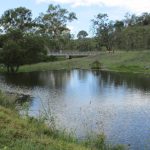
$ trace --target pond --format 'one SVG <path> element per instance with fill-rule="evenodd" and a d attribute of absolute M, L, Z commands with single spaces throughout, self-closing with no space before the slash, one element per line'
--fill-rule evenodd
<path fill-rule="evenodd" d="M 143 77 L 136 75 L 113 73 L 97 71 L 75 70 L 70 71 L 54 71 L 44 72 L 24 73 L 20 73 L 15 75 L 6 74 L 0 75 L 0 90 L 21 93 L 30 95 L 32 97 L 29 106 L 28 114 L 36 117 L 44 113 L 51 119 L 53 115 L 57 128 L 65 129 L 69 132 L 73 132 L 78 138 L 83 139 L 92 134 L 96 134 L 104 132 L 107 138 L 107 140 L 113 144 L 122 144 L 129 145 L 130 149 L 140 150 L 143 149 L 150 149 L 150 78 Z"/>

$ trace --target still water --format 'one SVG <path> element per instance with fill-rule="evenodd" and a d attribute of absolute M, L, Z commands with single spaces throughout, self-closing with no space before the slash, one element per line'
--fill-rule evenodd
<path fill-rule="evenodd" d="M 141 150 L 146 149 L 146 150 L 150 149 L 150 78 L 146 78 L 135 75 L 121 74 L 112 73 L 96 71 L 74 70 L 70 71 L 59 71 L 41 72 L 27 73 L 12 75 L 4 74 L 6 75 L 0 75 L 0 90 L 28 94 L 32 97 L 29 106 L 29 114 L 32 116 L 37 116 L 46 113 L 48 118 L 54 117 L 57 128 L 65 129 L 69 132 L 73 132 L 80 138 L 84 138 L 90 134 L 96 134 L 104 132 L 109 142 L 113 144 L 124 144 L 129 145 L 130 149 Z"/>

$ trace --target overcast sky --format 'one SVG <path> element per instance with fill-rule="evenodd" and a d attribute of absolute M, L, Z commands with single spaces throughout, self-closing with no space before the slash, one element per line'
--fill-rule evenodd
<path fill-rule="evenodd" d="M 99 13 L 106 13 L 108 14 L 110 19 L 115 20 L 119 19 L 123 19 L 126 12 L 135 13 L 135 14 L 139 14 L 143 12 L 150 12 L 150 0 L 0 0 L 0 8 L 1 6 L 0 12 L 0 16 L 6 10 L 11 8 L 15 8 L 21 6 L 27 7 L 28 8 L 32 10 L 33 16 L 34 17 L 38 16 L 40 12 L 44 12 L 48 9 L 48 4 L 60 4 L 61 6 L 62 7 L 67 9 L 76 13 L 78 20 L 68 24 L 68 26 L 71 30 L 73 34 L 77 34 L 79 30 L 85 30 L 90 33 L 91 18 L 92 19 Z"/>

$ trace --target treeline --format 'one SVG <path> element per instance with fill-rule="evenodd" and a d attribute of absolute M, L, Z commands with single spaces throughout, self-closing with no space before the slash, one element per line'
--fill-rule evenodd
<path fill-rule="evenodd" d="M 125 18 L 123 21 L 119 21 L 115 22 L 114 26 L 115 28 L 115 32 L 116 36 L 114 40 L 114 46 L 119 49 L 132 50 L 149 49 L 150 47 L 150 14 L 148 13 L 143 13 L 143 14 L 139 16 L 134 15 L 131 15 L 127 13 L 125 16 Z"/>
<path fill-rule="evenodd" d="M 14 72 L 18 71 L 20 65 L 27 64 L 36 63 L 41 61 L 45 61 L 47 58 L 47 52 L 50 50 L 57 50 L 61 49 L 63 42 L 63 46 L 65 46 L 67 41 L 71 38 L 70 35 L 69 30 L 67 27 L 67 23 L 77 19 L 75 13 L 71 12 L 69 12 L 65 9 L 61 8 L 59 5 L 53 6 L 55 5 L 50 5 L 45 13 L 41 13 L 37 18 L 33 19 L 31 10 L 28 9 L 24 7 L 14 8 L 16 9 L 10 9 L 4 12 L 0 19 L 0 27 L 1 31 L 0 40 L 0 63 L 5 65 L 7 67 L 7 71 L 10 72 Z"/>
<path fill-rule="evenodd" d="M 80 31 L 77 36 L 78 40 L 75 40 L 75 49 L 82 50 L 101 50 L 105 49 L 109 51 L 114 51 L 115 49 L 124 50 L 139 50 L 150 49 L 150 14 L 148 13 L 144 13 L 139 16 L 134 15 L 136 14 L 132 14 L 127 13 L 124 19 L 115 21 L 110 20 L 107 14 L 98 14 L 95 18 L 91 20 L 92 28 L 94 35 L 95 36 L 91 38 L 87 38 L 88 34 L 86 31 Z"/>
<path fill-rule="evenodd" d="M 99 14 L 92 20 L 93 28 L 93 29 L 95 33 L 95 41 L 96 39 L 98 46 L 97 44 L 98 49 L 100 49 L 105 46 L 108 51 L 117 49 L 122 50 L 134 50 L 149 49 L 150 47 L 150 14 L 148 13 L 144 13 L 139 16 L 134 15 L 131 15 L 127 13 L 125 16 L 126 17 L 122 20 L 113 21 L 108 18 L 107 14 Z"/>
<path fill-rule="evenodd" d="M 107 14 L 98 14 L 91 22 L 93 33 L 93 37 L 89 37 L 86 31 L 82 30 L 78 33 L 76 37 L 70 33 L 70 31 L 67 27 L 68 22 L 71 22 L 77 19 L 76 14 L 65 9 L 60 7 L 59 5 L 49 5 L 47 11 L 40 14 L 35 18 L 32 17 L 32 11 L 24 7 L 6 10 L 0 18 L 0 63 L 6 66 L 8 72 L 14 72 L 18 71 L 20 65 L 35 63 L 50 60 L 47 56 L 47 51 L 73 50 L 86 51 L 101 50 L 105 49 L 109 51 L 113 51 L 117 49 L 122 50 L 131 50 L 150 49 L 150 13 L 144 13 L 139 16 L 132 14 L 126 14 L 124 19 L 115 21 L 110 20 Z"/>

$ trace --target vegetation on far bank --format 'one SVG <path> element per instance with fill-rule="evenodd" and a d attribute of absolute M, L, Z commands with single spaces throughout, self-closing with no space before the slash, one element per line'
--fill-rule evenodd
<path fill-rule="evenodd" d="M 88 37 L 88 33 L 82 29 L 77 35 L 77 39 L 71 33 L 67 26 L 69 22 L 76 21 L 77 19 L 76 14 L 67 10 L 63 8 L 59 5 L 50 4 L 46 12 L 42 12 L 34 19 L 32 15 L 32 11 L 24 7 L 20 7 L 6 10 L 0 17 L 0 64 L 2 64 L 6 67 L 5 71 L 13 73 L 19 70 L 20 66 L 25 65 L 41 63 L 37 65 L 31 65 L 29 69 L 26 65 L 26 67 L 22 67 L 20 71 L 45 70 L 49 70 L 45 68 L 59 69 L 63 68 L 67 69 L 75 67 L 76 68 L 89 68 L 89 63 L 94 63 L 91 61 L 96 61 L 95 58 L 100 59 L 99 61 L 104 64 L 104 69 L 108 69 L 118 71 L 145 72 L 149 72 L 149 66 L 142 66 L 140 62 L 141 57 L 140 55 L 144 55 L 142 51 L 137 57 L 139 60 L 137 60 L 135 55 L 135 60 L 131 60 L 134 56 L 131 52 L 123 55 L 114 54 L 108 56 L 104 54 L 100 56 L 81 59 L 76 59 L 65 61 L 60 64 L 56 63 L 49 63 L 44 64 L 39 62 L 46 62 L 50 60 L 47 54 L 51 51 L 56 52 L 61 52 L 66 50 L 77 51 L 102 51 L 104 47 L 105 50 L 111 52 L 115 52 L 115 49 L 120 49 L 126 51 L 142 50 L 143 49 L 150 50 L 150 13 L 145 12 L 140 15 L 130 14 L 128 12 L 122 20 L 110 20 L 107 14 L 98 13 L 91 21 L 91 25 L 93 33 L 93 37 Z M 73 65 L 74 61 L 77 64 Z M 37 70 L 36 66 L 40 67 Z M 129 63 L 124 61 L 128 61 L 129 58 Z M 131 54 L 131 56 L 127 55 Z M 64 65 L 63 67 L 60 65 Z"/>
<path fill-rule="evenodd" d="M 150 72 L 150 51 L 135 51 L 131 52 L 131 51 L 128 52 L 120 51 L 114 53 L 110 53 L 104 52 L 96 56 L 85 57 L 81 58 L 75 58 L 66 60 L 50 62 L 33 64 L 31 65 L 25 65 L 20 68 L 19 72 L 28 72 L 41 71 L 58 70 L 65 69 L 63 70 L 78 69 L 91 69 L 91 64 L 95 61 L 97 61 L 101 63 L 101 69 L 104 70 L 112 71 L 125 72 L 135 73 L 148 74 L 149 76 Z M 5 70 L 1 69 L 1 73 L 2 72 Z"/>

